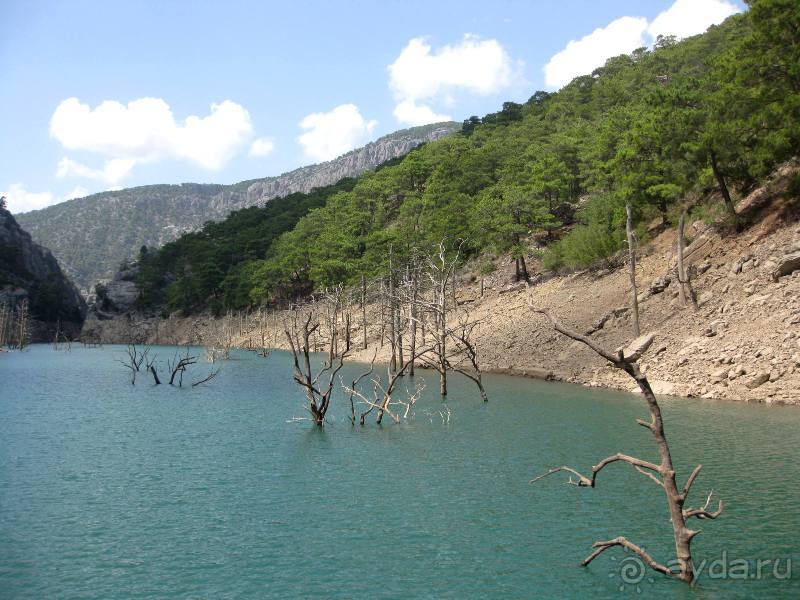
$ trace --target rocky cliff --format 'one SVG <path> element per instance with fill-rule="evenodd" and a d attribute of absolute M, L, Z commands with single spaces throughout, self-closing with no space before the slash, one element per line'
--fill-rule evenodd
<path fill-rule="evenodd" d="M 80 329 L 86 309 L 85 304 L 76 287 L 67 279 L 53 255 L 49 250 L 33 242 L 31 236 L 21 228 L 12 215 L 5 208 L 0 208 L 0 304 L 15 311 L 27 301 L 32 321 L 29 341 L 42 341 L 51 339 L 50 333 L 58 322 L 66 332 L 77 334 Z"/>
<path fill-rule="evenodd" d="M 175 239 L 183 233 L 200 228 L 207 221 L 221 220 L 234 210 L 265 203 L 274 198 L 335 183 L 344 177 L 354 177 L 387 161 L 404 155 L 420 144 L 442 138 L 461 127 L 455 123 L 440 123 L 395 132 L 328 162 L 303 167 L 281 175 L 229 185 L 182 184 L 178 185 L 152 185 L 107 192 L 72 200 L 37 211 L 16 215 L 19 222 L 33 237 L 35 241 L 50 248 L 67 273 L 86 294 L 98 280 L 111 278 L 121 263 L 136 255 L 141 245 L 160 246 Z"/>

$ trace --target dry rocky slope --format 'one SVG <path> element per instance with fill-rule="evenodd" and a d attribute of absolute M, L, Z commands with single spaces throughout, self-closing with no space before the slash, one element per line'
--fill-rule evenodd
<path fill-rule="evenodd" d="M 333 184 L 345 177 L 355 177 L 389 160 L 402 156 L 423 143 L 439 139 L 459 129 L 459 123 L 445 122 L 397 131 L 378 139 L 328 162 L 306 166 L 278 176 L 225 185 L 187 183 L 178 185 L 153 185 L 106 192 L 68 201 L 40 210 L 17 215 L 17 220 L 32 236 L 35 241 L 50 248 L 68 275 L 87 294 L 97 281 L 111 278 L 120 264 L 136 255 L 142 245 L 157 247 L 173 240 L 186 232 L 198 229 L 207 221 L 221 220 L 233 211 L 253 206 L 262 206 L 271 199 L 297 192 L 308 192 L 315 188 Z"/>
<path fill-rule="evenodd" d="M 685 251 L 685 262 L 698 271 L 693 284 L 699 298 L 699 310 L 681 304 L 674 271 L 676 261 L 674 228 L 658 233 L 644 249 L 637 272 L 642 333 L 655 333 L 655 342 L 640 362 L 658 394 L 800 405 L 800 199 L 787 196 L 787 186 L 799 167 L 790 164 L 779 171 L 770 183 L 741 200 L 737 209 L 751 224 L 740 234 L 724 234 L 698 220 L 686 231 L 691 240 Z M 468 272 L 461 275 L 459 303 L 481 322 L 475 334 L 484 371 L 544 378 L 636 391 L 628 378 L 585 347 L 556 333 L 543 317 L 532 312 L 527 302 L 550 311 L 557 317 L 613 350 L 633 339 L 629 305 L 630 291 L 627 267 L 549 278 L 529 288 L 508 283 L 514 266 L 507 263 L 487 282 L 484 296 L 480 298 L 478 282 Z M 202 342 L 214 327 L 214 320 L 207 317 L 140 320 L 131 314 L 107 320 L 92 319 L 85 330 L 88 336 L 108 342 L 139 341 L 169 343 Z M 379 334 L 376 326 L 369 329 L 370 349 L 356 353 L 352 360 L 369 361 Z M 242 346 L 258 339 L 257 329 L 245 325 L 238 341 Z M 273 331 L 268 337 L 282 346 L 282 334 Z M 377 322 L 377 307 L 371 307 L 368 321 Z M 386 344 L 377 359 L 387 360 Z M 354 333 L 358 344 L 360 329 Z"/>

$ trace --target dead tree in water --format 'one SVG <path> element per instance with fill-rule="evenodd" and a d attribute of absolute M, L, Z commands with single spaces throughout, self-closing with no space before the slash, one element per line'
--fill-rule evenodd
<path fill-rule="evenodd" d="M 208 361 L 213 363 L 219 360 L 229 360 L 231 351 L 234 346 L 236 324 L 234 320 L 233 314 L 230 310 L 227 314 L 214 323 L 210 336 L 211 344 L 205 348 L 205 354 Z M 241 331 L 242 326 L 239 322 L 239 328 Z"/>
<path fill-rule="evenodd" d="M 410 262 L 407 266 L 406 271 L 405 279 L 402 286 L 402 295 L 408 311 L 409 343 L 409 352 L 410 356 L 414 356 L 416 352 L 418 320 L 420 309 L 419 297 L 420 293 L 420 277 L 421 271 L 418 257 L 416 251 L 412 255 Z M 415 373 L 415 362 L 411 361 L 409 371 L 409 375 L 413 377 Z"/>
<path fill-rule="evenodd" d="M 658 563 L 642 548 L 623 537 L 595 542 L 593 546 L 595 550 L 581 563 L 585 566 L 610 547 L 621 546 L 635 553 L 650 567 L 654 570 L 688 583 L 694 582 L 695 576 L 690 544 L 699 531 L 687 528 L 689 518 L 716 519 L 724 509 L 721 499 L 716 510 L 709 510 L 713 492 L 709 494 L 705 503 L 701 508 L 684 508 L 689 493 L 700 471 L 702 464 L 695 467 L 683 487 L 679 488 L 668 442 L 664 430 L 662 414 L 654 393 L 646 377 L 636 363 L 652 342 L 653 335 L 638 339 L 629 348 L 613 353 L 603 348 L 587 337 L 564 326 L 545 310 L 533 309 L 547 318 L 558 332 L 589 347 L 615 367 L 624 371 L 636 381 L 647 403 L 650 413 L 650 421 L 637 419 L 637 423 L 652 433 L 659 451 L 660 460 L 658 464 L 623 454 L 617 453 L 602 460 L 592 468 L 591 476 L 585 476 L 568 466 L 557 467 L 534 479 L 531 483 L 557 472 L 563 471 L 578 477 L 576 482 L 570 477 L 569 482 L 580 487 L 595 487 L 597 476 L 602 469 L 615 462 L 625 462 L 654 482 L 664 490 L 670 515 L 677 559 L 666 564 Z"/>
<path fill-rule="evenodd" d="M 285 322 L 284 331 L 293 355 L 294 367 L 294 380 L 304 389 L 308 402 L 307 408 L 315 425 L 322 427 L 330 404 L 336 376 L 343 366 L 345 358 L 349 354 L 349 349 L 339 354 L 338 358 L 334 358 L 332 349 L 329 355 L 331 359 L 323 364 L 322 368 L 314 374 L 311 363 L 311 339 L 321 326 L 310 309 L 303 318 L 295 311 L 291 325 Z M 329 343 L 334 344 L 332 338 Z"/>
<path fill-rule="evenodd" d="M 189 366 L 197 362 L 197 356 L 190 356 L 188 347 L 187 347 L 185 356 L 181 357 L 178 356 L 178 352 L 176 351 L 175 355 L 171 361 L 168 361 L 168 367 L 171 373 L 169 384 L 173 386 L 177 375 L 178 379 L 178 386 L 182 388 L 182 383 L 183 375 Z"/>
<path fill-rule="evenodd" d="M 369 408 L 360 415 L 359 422 L 363 426 L 366 418 L 371 412 L 376 411 L 376 424 L 381 425 L 384 414 L 388 414 L 395 422 L 399 422 L 401 418 L 400 414 L 395 414 L 392 410 L 392 404 L 398 404 L 405 407 L 403 418 L 407 418 L 411 409 L 424 390 L 424 383 L 418 383 L 415 392 L 408 392 L 406 401 L 399 400 L 393 397 L 394 390 L 405 372 L 416 359 L 432 350 L 430 347 L 419 351 L 416 355 L 412 355 L 402 368 L 392 373 L 391 366 L 387 366 L 387 374 L 388 382 L 385 387 L 379 378 L 372 379 L 371 399 L 366 394 L 355 388 L 359 381 L 371 373 L 372 369 L 355 380 L 352 386 L 343 388 L 350 394 L 351 401 L 355 395 Z M 355 415 L 353 407 L 353 421 Z"/>
<path fill-rule="evenodd" d="M 277 323 L 277 316 L 273 332 L 272 340 L 268 342 L 267 335 L 268 314 L 264 308 L 259 309 L 257 318 L 260 337 L 260 345 L 253 348 L 252 337 L 250 343 L 250 350 L 260 357 L 267 358 L 270 354 L 270 348 L 277 347 L 277 334 L 278 330 Z"/>
<path fill-rule="evenodd" d="M 117 363 L 118 361 L 131 371 L 131 385 L 135 384 L 136 375 L 141 369 L 142 364 L 146 363 L 150 348 L 146 346 L 143 351 L 138 350 L 135 344 L 129 344 L 126 348 L 126 357 L 121 359 L 117 359 Z"/>
<path fill-rule="evenodd" d="M 348 394 L 348 398 L 350 405 L 350 414 L 349 418 L 352 424 L 355 425 L 356 419 L 355 403 L 354 399 L 357 394 L 357 387 L 362 380 L 372 374 L 374 370 L 374 365 L 377 354 L 377 349 L 376 349 L 371 360 L 369 370 L 353 379 L 349 387 L 342 383 L 342 387 Z M 363 426 L 363 418 L 361 423 Z"/>
<path fill-rule="evenodd" d="M 448 311 L 447 294 L 449 285 L 455 285 L 454 274 L 459 258 L 461 244 L 460 243 L 452 257 L 447 257 L 447 251 L 444 241 L 440 241 L 436 253 L 428 258 L 428 277 L 431 283 L 432 291 L 432 299 L 422 302 L 423 306 L 434 316 L 434 324 L 431 330 L 434 340 L 434 361 L 429 361 L 429 365 L 440 373 L 440 396 L 447 396 L 448 344 L 448 330 L 447 325 Z"/>
<path fill-rule="evenodd" d="M 140 351 L 134 344 L 126 346 L 126 358 L 116 360 L 131 371 L 131 383 L 136 384 L 136 374 L 142 371 L 148 372 L 152 375 L 154 386 L 162 383 L 158 372 L 157 363 L 158 359 L 156 355 L 152 354 L 149 346 Z M 167 361 L 167 366 L 170 373 L 169 384 L 175 386 L 177 377 L 177 386 L 182 387 L 183 377 L 189 366 L 197 363 L 197 357 L 189 354 L 188 347 L 184 356 L 180 356 L 177 348 L 173 358 Z M 211 380 L 219 373 L 219 368 L 210 372 L 206 377 L 191 384 L 194 388 Z"/>
<path fill-rule="evenodd" d="M 154 385 L 160 385 L 161 383 L 155 364 L 157 359 L 155 355 L 146 361 L 146 367 L 148 371 L 152 374 L 154 381 Z"/>
<path fill-rule="evenodd" d="M 488 403 L 488 396 L 482 382 L 482 374 L 479 363 L 477 346 L 473 337 L 473 333 L 480 321 L 470 319 L 468 313 L 464 312 L 459 317 L 458 325 L 450 330 L 450 335 L 454 343 L 453 362 L 448 358 L 448 365 L 454 370 L 465 376 L 474 382 L 479 390 L 483 401 Z M 464 363 L 465 359 L 469 365 L 465 368 Z"/>

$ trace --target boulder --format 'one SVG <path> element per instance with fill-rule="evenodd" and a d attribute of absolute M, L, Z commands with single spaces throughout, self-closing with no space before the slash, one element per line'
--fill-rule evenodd
<path fill-rule="evenodd" d="M 671 382 L 664 381 L 660 380 L 650 380 L 651 387 L 653 391 L 656 395 L 676 395 L 676 386 Z"/>
<path fill-rule="evenodd" d="M 657 294 L 662 292 L 671 284 L 671 278 L 668 274 L 663 276 L 656 279 L 650 284 L 649 289 L 650 294 Z"/>
<path fill-rule="evenodd" d="M 745 381 L 745 386 L 750 389 L 755 389 L 770 380 L 770 374 L 762 372 L 754 375 L 749 378 Z"/>
<path fill-rule="evenodd" d="M 643 355 L 653 342 L 655 338 L 654 334 L 650 333 L 651 334 L 643 334 L 631 342 L 628 346 L 623 349 L 622 347 L 617 348 L 616 352 L 622 350 L 625 358 L 631 361 L 636 361 Z"/>
<path fill-rule="evenodd" d="M 772 274 L 773 281 L 777 282 L 780 277 L 791 274 L 792 273 L 800 268 L 800 251 L 796 251 L 785 255 L 778 260 L 777 266 L 773 269 Z"/>

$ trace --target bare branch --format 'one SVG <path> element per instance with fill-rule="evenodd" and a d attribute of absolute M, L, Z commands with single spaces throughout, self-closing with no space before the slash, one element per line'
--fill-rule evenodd
<path fill-rule="evenodd" d="M 212 371 L 203 379 L 192 383 L 192 387 L 195 387 L 203 384 L 207 382 L 216 377 L 220 370 L 221 369 L 217 369 Z"/>
<path fill-rule="evenodd" d="M 674 572 L 666 566 L 655 561 L 645 550 L 629 541 L 624 537 L 619 537 L 606 541 L 599 541 L 592 545 L 597 549 L 582 562 L 582 566 L 586 566 L 604 551 L 615 546 L 622 546 L 632 551 L 640 557 L 648 566 L 654 570 L 669 576 L 677 576 Z"/>
<path fill-rule="evenodd" d="M 724 502 L 720 499 L 718 502 L 718 506 L 717 510 L 713 511 L 708 510 L 713 494 L 713 489 L 708 495 L 706 502 L 702 508 L 691 508 L 683 510 L 683 515 L 685 519 L 694 517 L 700 519 L 715 519 L 720 516 L 724 509 Z"/>

